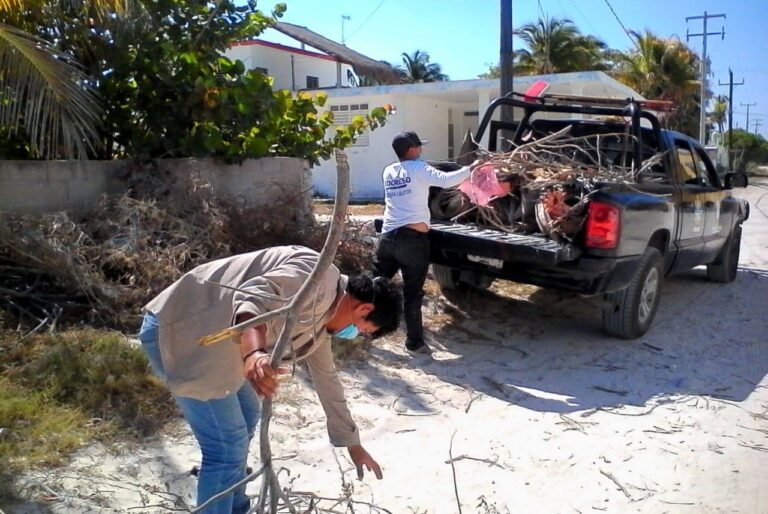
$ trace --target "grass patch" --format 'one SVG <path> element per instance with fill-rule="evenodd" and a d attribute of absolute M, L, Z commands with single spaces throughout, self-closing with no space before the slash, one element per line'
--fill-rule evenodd
<path fill-rule="evenodd" d="M 69 452 L 78 448 L 93 432 L 93 427 L 88 416 L 79 409 L 64 407 L 47 398 L 45 394 L 29 390 L 15 385 L 5 378 L 0 378 L 0 425 L 4 430 L 0 443 L 0 455 L 7 459 L 5 465 L 18 472 L 28 466 L 51 465 L 58 465 Z"/>
<path fill-rule="evenodd" d="M 98 441 L 108 444 L 118 441 L 135 440 L 155 433 L 170 420 L 177 417 L 175 404 L 163 384 L 152 375 L 142 350 L 129 344 L 121 333 L 80 329 L 49 335 L 36 335 L 19 342 L 16 332 L 0 332 L 0 429 L 0 454 L 5 462 L 0 468 L 0 485 L 0 496 L 7 491 L 11 477 L 23 470 L 42 465 L 58 465 L 66 461 L 73 451 L 89 442 Z"/>

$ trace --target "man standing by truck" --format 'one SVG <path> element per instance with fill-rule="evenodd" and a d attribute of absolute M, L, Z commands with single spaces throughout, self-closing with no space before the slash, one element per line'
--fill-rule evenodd
<path fill-rule="evenodd" d="M 410 354 L 428 354 L 432 351 L 424 342 L 421 309 L 422 299 L 424 295 L 423 287 L 427 276 L 430 255 L 428 234 L 430 218 L 428 202 L 430 186 L 451 187 L 458 185 L 470 177 L 470 166 L 464 167 L 454 172 L 444 172 L 436 169 L 421 159 L 422 147 L 428 141 L 421 140 L 415 132 L 409 131 L 396 135 L 391 144 L 399 160 L 387 166 L 382 173 L 385 191 L 385 209 L 381 237 L 378 244 L 374 265 L 377 274 L 390 279 L 400 269 L 403 281 L 404 316 L 407 328 L 406 349 Z"/>

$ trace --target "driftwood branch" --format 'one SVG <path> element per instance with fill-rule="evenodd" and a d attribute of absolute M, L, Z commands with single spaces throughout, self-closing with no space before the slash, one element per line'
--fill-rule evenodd
<path fill-rule="evenodd" d="M 462 514 L 461 502 L 459 495 L 457 481 L 456 477 L 455 460 L 453 457 L 452 452 L 454 438 L 456 434 L 455 430 L 451 437 L 449 449 L 449 460 L 446 462 L 450 463 L 452 472 L 454 491 L 457 505 L 458 513 Z"/>
<path fill-rule="evenodd" d="M 632 496 L 630 494 L 627 490 L 616 478 L 612 473 L 603 470 L 599 470 L 601 474 L 602 474 L 611 480 L 621 491 L 628 499 L 633 500 Z"/>
<path fill-rule="evenodd" d="M 270 365 L 277 369 L 290 345 L 293 329 L 298 320 L 298 307 L 310 299 L 319 284 L 320 278 L 332 265 L 342 235 L 349 194 L 349 169 L 346 154 L 338 149 L 335 154 L 337 165 L 337 178 L 336 199 L 330 226 L 326 240 L 314 269 L 288 306 L 285 315 L 285 321 L 277 343 L 272 352 Z M 265 398 L 262 404 L 260 427 L 260 449 L 261 461 L 265 469 L 262 488 L 262 495 L 259 499 L 256 512 L 263 514 L 268 505 L 270 514 L 277 514 L 278 501 L 283 494 L 272 463 L 272 453 L 269 438 L 269 429 L 272 415 L 273 399 Z M 288 502 L 287 506 L 291 512 L 296 512 Z"/>
<path fill-rule="evenodd" d="M 230 493 L 239 487 L 251 481 L 260 476 L 264 472 L 265 468 L 263 467 L 258 470 L 250 474 L 229 488 L 213 496 L 197 507 L 191 510 L 191 514 L 195 514 L 201 512 L 209 506 Z"/>

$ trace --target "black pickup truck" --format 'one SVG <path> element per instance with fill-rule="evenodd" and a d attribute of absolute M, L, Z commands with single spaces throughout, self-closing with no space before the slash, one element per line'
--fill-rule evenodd
<path fill-rule="evenodd" d="M 709 279 L 716 282 L 734 281 L 737 272 L 742 226 L 749 215 L 749 203 L 732 195 L 732 187 L 747 187 L 745 174 L 727 173 L 720 177 L 701 144 L 684 134 L 662 129 L 658 118 L 646 103 L 631 100 L 605 101 L 575 97 L 522 98 L 515 94 L 493 100 L 484 114 L 474 141 L 480 141 L 489 129 L 488 150 L 494 153 L 501 141 L 512 141 L 512 148 L 568 127 L 574 135 L 624 133 L 623 147 L 613 154 L 634 172 L 631 181 L 593 183 L 582 224 L 572 238 L 556 240 L 534 230 L 503 231 L 483 223 L 449 216 L 439 207 L 441 191 L 434 187 L 429 200 L 432 213 L 430 236 L 433 276 L 443 289 L 452 289 L 464 283 L 487 288 L 495 277 L 602 298 L 603 330 L 612 335 L 628 339 L 640 337 L 650 328 L 659 304 L 660 288 L 666 275 L 706 264 Z M 492 119 L 501 106 L 510 106 L 520 113 L 519 120 L 508 124 Z M 463 155 L 477 156 L 482 153 L 476 142 L 462 150 Z M 431 164 L 446 171 L 457 168 L 455 163 L 443 162 Z M 654 154 L 657 162 L 644 166 Z"/>

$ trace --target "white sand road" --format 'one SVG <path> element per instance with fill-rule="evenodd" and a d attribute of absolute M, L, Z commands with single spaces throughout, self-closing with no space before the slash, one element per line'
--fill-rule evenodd
<path fill-rule="evenodd" d="M 736 282 L 724 285 L 708 283 L 703 268 L 667 280 L 655 324 L 643 340 L 627 342 L 609 338 L 601 334 L 599 309 L 579 297 L 503 283 L 494 285 L 491 292 L 468 292 L 460 298 L 435 298 L 424 304 L 435 352 L 434 359 L 405 357 L 400 333 L 347 360 L 342 372 L 352 410 L 359 423 L 366 446 L 382 465 L 386 477 L 381 482 L 368 475 L 358 482 L 344 452 L 332 450 L 326 439 L 323 415 L 303 372 L 283 388 L 273 429 L 273 448 L 291 475 L 282 474 L 284 485 L 330 498 L 342 495 L 342 477 L 354 487 L 353 500 L 374 504 L 394 514 L 507 513 L 768 513 L 768 180 L 736 193 L 749 199 L 753 213 L 744 228 L 741 267 Z M 193 439 L 184 428 L 113 456 L 98 448 L 85 449 L 68 467 L 21 477 L 18 484 L 28 503 L 6 508 L 5 512 L 35 513 L 94 512 L 164 512 L 193 503 L 194 479 L 187 472 L 199 460 Z M 359 502 L 353 512 L 377 512 Z M 259 456 L 256 442 L 251 451 L 254 462 Z M 335 512 L 352 512 L 339 505 Z"/>

